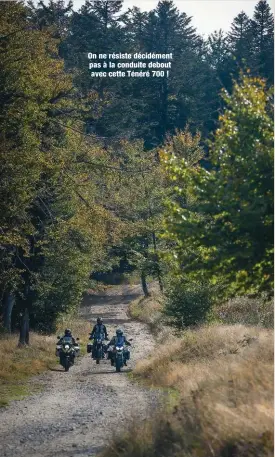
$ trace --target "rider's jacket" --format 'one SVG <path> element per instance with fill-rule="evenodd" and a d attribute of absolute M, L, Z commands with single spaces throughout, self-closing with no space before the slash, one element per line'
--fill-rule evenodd
<path fill-rule="evenodd" d="M 76 343 L 75 338 L 71 336 L 63 335 L 65 336 L 61 337 L 57 344 L 60 344 L 58 345 L 62 344 L 64 338 L 71 338 L 72 344 L 75 345 Z"/>
<path fill-rule="evenodd" d="M 93 328 L 92 332 L 91 333 L 90 339 L 92 339 L 97 335 L 104 335 L 106 339 L 107 337 L 107 330 L 104 324 L 96 324 Z"/>
<path fill-rule="evenodd" d="M 124 335 L 120 335 L 120 336 L 115 335 L 113 337 L 108 345 L 108 346 L 113 345 L 113 346 L 122 345 L 130 345 L 131 347 L 131 343 L 127 341 L 126 337 Z"/>

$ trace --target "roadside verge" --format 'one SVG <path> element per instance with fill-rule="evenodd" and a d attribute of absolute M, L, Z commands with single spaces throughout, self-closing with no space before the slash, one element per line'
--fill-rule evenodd
<path fill-rule="evenodd" d="M 1 365 L 0 370 L 0 407 L 7 406 L 11 400 L 20 399 L 27 395 L 35 392 L 38 387 L 33 383 L 29 383 L 32 377 L 50 369 L 58 363 L 55 353 L 56 335 L 45 335 L 32 332 L 30 334 L 30 346 L 18 347 L 18 335 L 3 335 L 0 339 Z M 59 320 L 56 336 L 57 335 L 64 332 L 64 328 L 71 327 L 73 334 L 78 336 L 81 342 L 85 341 L 90 328 L 89 323 L 82 319 L 72 319 L 72 317 L 64 316 Z M 82 347 L 82 354 L 86 348 Z"/>
<path fill-rule="evenodd" d="M 147 299 L 138 299 L 130 305 L 129 312 L 132 317 L 148 323 L 157 336 L 158 346 L 153 356 L 138 362 L 133 372 L 133 376 L 149 385 L 179 391 L 173 411 L 158 410 L 153 418 L 145 422 L 132 424 L 123 436 L 116 437 L 110 446 L 101 455 L 105 457 L 133 457 L 173 456 L 178 457 L 269 457 L 273 456 L 273 330 L 239 324 L 233 325 L 208 325 L 195 330 L 189 330 L 183 333 L 182 337 L 170 337 L 171 330 L 164 326 L 161 317 L 161 297 L 153 295 Z"/>

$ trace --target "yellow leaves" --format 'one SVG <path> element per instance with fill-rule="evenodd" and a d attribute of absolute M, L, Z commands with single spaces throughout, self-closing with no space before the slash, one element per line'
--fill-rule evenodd
<path fill-rule="evenodd" d="M 160 158 L 163 163 L 168 160 L 168 156 L 169 158 L 167 151 L 164 149 L 159 149 L 158 152 Z"/>
<path fill-rule="evenodd" d="M 181 183 L 181 187 L 189 182 L 190 176 L 189 176 L 198 165 L 197 165 L 204 155 L 203 149 L 200 144 L 201 137 L 198 132 L 194 136 L 189 132 L 188 125 L 184 131 L 177 131 L 175 136 L 167 140 L 164 147 L 159 150 L 160 159 L 163 167 L 168 173 L 169 179 L 173 182 L 179 181 Z"/>
<path fill-rule="evenodd" d="M 241 270 L 236 273 L 236 280 L 240 282 L 246 281 L 248 277 L 248 272 L 244 270 Z"/>

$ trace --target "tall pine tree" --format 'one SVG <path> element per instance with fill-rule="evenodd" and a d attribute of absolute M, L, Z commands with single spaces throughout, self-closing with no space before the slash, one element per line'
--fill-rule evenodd
<path fill-rule="evenodd" d="M 254 64 L 258 73 L 268 79 L 269 83 L 273 85 L 274 75 L 274 17 L 271 11 L 271 9 L 266 0 L 260 0 L 256 6 L 251 24 L 251 28 L 253 36 L 253 44 Z"/>

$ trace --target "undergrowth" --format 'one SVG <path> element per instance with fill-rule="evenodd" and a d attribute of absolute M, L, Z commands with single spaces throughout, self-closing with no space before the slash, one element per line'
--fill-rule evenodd
<path fill-rule="evenodd" d="M 172 389 L 177 393 L 175 404 L 172 409 L 162 407 L 146 421 L 140 422 L 134 421 L 123 434 L 114 437 L 109 447 L 104 450 L 100 457 L 180 457 L 273 457 L 273 331 L 262 327 L 261 317 L 253 327 L 250 322 L 245 325 L 237 324 L 235 320 L 233 325 L 212 324 L 171 336 L 172 331 L 160 317 L 162 304 L 161 299 L 156 300 L 152 297 L 133 302 L 130 307 L 131 316 L 147 322 L 157 331 L 158 341 L 154 354 L 136 365 L 133 376 L 151 386 L 157 386 L 167 389 Z M 242 322 L 247 322 L 249 304 L 239 300 L 237 309 Z M 227 320 L 230 314 L 236 319 L 236 307 L 231 310 L 227 303 Z M 240 308 L 246 312 L 241 313 Z"/>

